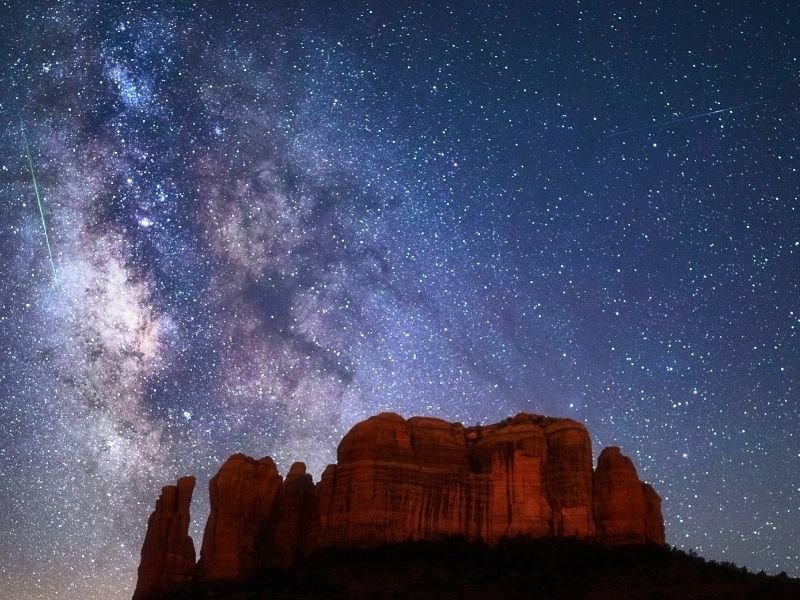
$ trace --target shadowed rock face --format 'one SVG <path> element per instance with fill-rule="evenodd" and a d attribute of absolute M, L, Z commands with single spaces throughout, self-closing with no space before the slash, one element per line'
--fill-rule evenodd
<path fill-rule="evenodd" d="M 645 504 L 646 510 L 645 515 L 645 542 L 655 544 L 663 545 L 665 542 L 665 532 L 664 521 L 661 506 L 661 499 L 652 486 L 644 482 L 642 485 L 645 498 Z"/>
<path fill-rule="evenodd" d="M 611 543 L 664 543 L 664 529 L 660 506 L 661 500 L 651 486 L 640 481 L 632 461 L 621 453 L 618 447 L 608 447 L 601 452 L 594 476 L 594 512 L 598 536 L 601 540 Z"/>
<path fill-rule="evenodd" d="M 263 550 L 261 558 L 262 567 L 286 569 L 306 556 L 309 530 L 312 525 L 315 503 L 315 487 L 311 475 L 306 473 L 306 467 L 304 463 L 297 462 L 292 465 L 274 503 L 270 519 L 263 540 Z"/>
<path fill-rule="evenodd" d="M 256 460 L 241 454 L 235 454 L 226 461 L 220 470 L 209 482 L 210 506 L 211 510 L 204 534 L 199 569 L 208 580 L 241 580 L 251 575 L 260 566 L 261 540 L 283 481 L 273 460 L 268 457 Z"/>
<path fill-rule="evenodd" d="M 262 568 L 286 568 L 330 547 L 350 548 L 369 547 L 413 540 L 435 540 L 454 535 L 494 543 L 508 536 L 567 536 L 610 543 L 665 543 L 659 497 L 652 488 L 641 482 L 631 461 L 616 448 L 607 448 L 600 454 L 597 471 L 593 473 L 591 442 L 585 426 L 572 420 L 522 414 L 495 425 L 470 427 L 433 418 L 415 417 L 407 420 L 393 413 L 382 413 L 354 426 L 339 445 L 337 465 L 329 465 L 316 487 L 302 463 L 295 463 L 284 481 L 270 458 L 257 461 L 240 454 L 232 456 L 210 482 L 211 512 L 205 532 L 196 578 L 207 581 L 242 581 Z M 154 514 L 149 525 L 140 571 L 141 586 L 151 527 L 161 531 Z M 185 570 L 170 581 L 185 580 Z"/>
<path fill-rule="evenodd" d="M 176 585 L 191 579 L 195 566 L 195 548 L 188 531 L 190 516 L 189 512 L 192 494 L 195 484 L 195 477 L 185 477 L 178 480 L 176 485 L 165 486 L 148 521 L 147 531 L 142 549 L 136 589 L 133 596 L 134 600 L 143 600 L 156 597 L 171 589 Z"/>
<path fill-rule="evenodd" d="M 621 454 L 619 448 L 610 447 L 604 449 L 599 456 L 597 468 L 594 475 L 595 495 L 594 503 L 595 519 L 599 533 L 602 538 L 618 542 L 645 540 L 646 516 L 646 505 L 644 491 L 632 461 Z"/>

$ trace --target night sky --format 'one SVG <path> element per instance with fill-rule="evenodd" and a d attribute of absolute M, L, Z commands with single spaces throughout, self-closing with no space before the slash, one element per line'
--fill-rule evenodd
<path fill-rule="evenodd" d="M 192 531 L 197 549 L 207 513 L 207 480 L 232 452 L 274 456 L 284 474 L 293 460 L 305 460 L 316 479 L 334 458 L 338 440 L 355 422 L 381 411 L 434 415 L 469 425 L 495 422 L 521 411 L 571 417 L 587 423 L 597 454 L 604 445 L 618 444 L 663 497 L 668 542 L 710 558 L 800 577 L 800 5 L 796 2 L 263 2 L 22 2 L 0 2 L 0 204 L 0 597 L 121 600 L 132 593 L 146 521 L 161 487 L 184 474 L 197 474 Z M 48 237 L 33 187 L 32 163 Z"/>

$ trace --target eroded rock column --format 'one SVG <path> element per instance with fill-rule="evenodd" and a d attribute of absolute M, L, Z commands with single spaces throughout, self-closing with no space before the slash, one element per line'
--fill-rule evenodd
<path fill-rule="evenodd" d="M 138 579 L 133 600 L 143 600 L 156 597 L 191 579 L 195 565 L 195 550 L 192 538 L 188 534 L 190 518 L 190 505 L 195 482 L 195 477 L 183 477 L 177 481 L 177 485 L 164 486 L 148 522 L 147 530 L 141 553 L 141 560 L 138 572 Z"/>
<path fill-rule="evenodd" d="M 242 581 L 258 569 L 260 544 L 278 492 L 283 480 L 272 458 L 266 457 L 258 460 L 236 453 L 225 462 L 218 473 L 210 480 L 209 487 L 211 510 L 204 534 L 199 567 L 202 579 L 214 581 Z"/>

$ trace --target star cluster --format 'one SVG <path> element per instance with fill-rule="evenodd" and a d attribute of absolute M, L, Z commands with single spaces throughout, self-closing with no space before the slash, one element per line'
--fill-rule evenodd
<path fill-rule="evenodd" d="M 0 43 L 6 60 L 0 75 L 0 203 L 0 595 L 15 598 L 126 599 L 132 592 L 145 523 L 160 487 L 189 472 L 199 477 L 191 531 L 198 545 L 208 508 L 203 485 L 229 454 L 273 455 L 284 472 L 293 460 L 305 460 L 316 477 L 335 456 L 336 443 L 353 423 L 379 411 L 434 415 L 468 424 L 497 421 L 520 411 L 573 417 L 588 424 L 596 447 L 619 444 L 663 496 L 668 542 L 718 560 L 800 577 L 800 300 L 800 91 L 800 9 L 792 2 L 491 3 L 115 2 L 0 2 Z M 24 143 L 27 138 L 54 256 L 51 270 Z"/>

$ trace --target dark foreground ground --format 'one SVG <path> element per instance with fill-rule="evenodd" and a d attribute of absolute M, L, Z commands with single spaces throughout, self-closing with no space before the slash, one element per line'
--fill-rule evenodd
<path fill-rule="evenodd" d="M 610 548 L 578 541 L 560 539 L 534 540 L 516 539 L 507 541 L 495 548 L 462 540 L 410 543 L 368 550 L 329 551 L 286 573 L 265 572 L 245 585 L 230 587 L 193 584 L 170 596 L 169 600 L 207 599 L 242 600 L 339 598 L 344 599 L 461 599 L 480 598 L 488 600 L 532 598 L 659 599 L 722 599 L 755 598 L 800 599 L 800 579 L 751 573 L 730 563 L 718 563 L 668 547 L 630 547 Z"/>

